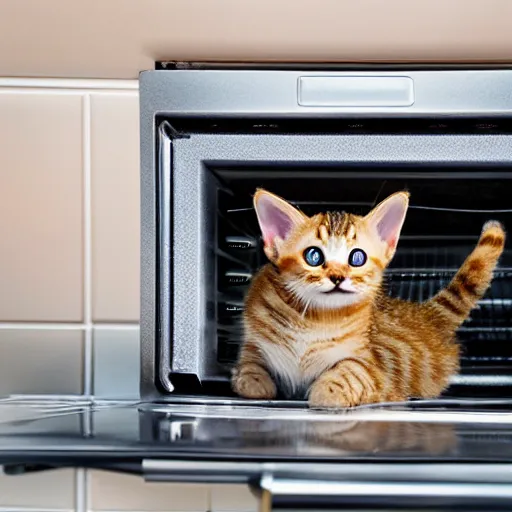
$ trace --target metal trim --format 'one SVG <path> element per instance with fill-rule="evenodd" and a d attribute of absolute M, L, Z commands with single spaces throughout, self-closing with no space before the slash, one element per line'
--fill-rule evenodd
<path fill-rule="evenodd" d="M 409 117 L 442 115 L 471 116 L 500 116 L 512 114 L 512 69 L 480 69 L 456 70 L 376 70 L 372 68 L 348 71 L 335 71 L 326 66 L 324 70 L 276 69 L 272 70 L 252 69 L 206 69 L 152 70 L 141 73 L 140 78 L 141 95 L 146 97 L 145 106 L 153 113 L 163 113 L 167 115 L 206 116 L 251 115 L 260 116 L 271 115 L 287 117 L 300 116 L 308 117 L 337 116 L 405 116 Z M 330 106 L 304 107 L 299 104 L 297 96 L 297 82 L 304 77 L 341 77 L 356 76 L 363 80 L 367 77 L 406 77 L 412 81 L 415 93 L 414 103 L 408 106 Z"/>
<path fill-rule="evenodd" d="M 274 509 L 274 499 L 279 498 L 280 504 L 286 503 L 287 499 L 293 503 L 306 499 L 308 504 L 325 503 L 326 497 L 331 504 L 335 503 L 345 507 L 352 505 L 373 506 L 378 509 L 407 505 L 411 506 L 417 500 L 421 500 L 421 508 L 438 508 L 443 505 L 457 506 L 478 504 L 482 506 L 493 504 L 509 505 L 512 501 L 512 487 L 509 483 L 453 482 L 420 482 L 408 479 L 395 482 L 375 481 L 358 481 L 351 479 L 340 481 L 327 481 L 316 479 L 280 479 L 267 474 L 261 479 L 262 497 L 259 508 L 260 512 L 268 512 Z M 309 507 L 303 504 L 304 510 Z"/>
<path fill-rule="evenodd" d="M 254 481 L 255 478 L 260 479 L 265 475 L 271 475 L 273 480 L 286 479 L 313 481 L 323 480 L 337 482 L 350 480 L 360 482 L 385 482 L 452 483 L 496 483 L 512 485 L 512 464 L 485 464 L 485 471 L 482 471 L 482 464 L 452 463 L 317 463 L 298 462 L 294 463 L 243 462 L 188 461 L 153 459 L 144 459 L 142 463 L 144 478 L 148 481 L 189 481 L 193 477 L 195 482 L 211 483 L 216 482 L 234 483 Z"/>
<path fill-rule="evenodd" d="M 172 306 L 171 299 L 172 295 L 171 291 L 173 283 L 172 254 L 171 242 L 172 238 L 172 225 L 171 215 L 173 202 L 172 197 L 172 179 L 171 175 L 172 161 L 172 142 L 166 132 L 167 122 L 163 122 L 159 127 L 159 144 L 158 179 L 158 248 L 159 254 L 158 279 L 158 300 L 159 341 L 158 347 L 159 353 L 159 379 L 165 390 L 170 393 L 174 392 L 174 387 L 170 380 L 168 372 L 162 371 L 171 366 L 171 355 L 172 323 L 171 312 Z"/>

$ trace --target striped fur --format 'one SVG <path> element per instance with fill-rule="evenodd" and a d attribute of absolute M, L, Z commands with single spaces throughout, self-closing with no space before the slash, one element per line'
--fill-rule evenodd
<path fill-rule="evenodd" d="M 448 286 L 427 302 L 415 303 L 388 297 L 381 289 L 383 273 L 393 257 L 408 203 L 408 193 L 396 194 L 384 201 L 365 217 L 342 213 L 330 213 L 307 217 L 281 199 L 265 191 L 257 191 L 255 202 L 265 242 L 265 251 L 270 260 L 253 279 L 246 301 L 244 316 L 244 341 L 232 379 L 233 390 L 246 398 L 274 399 L 279 393 L 290 398 L 307 397 L 311 407 L 344 407 L 386 401 L 401 401 L 414 397 L 432 398 L 440 395 L 459 368 L 459 347 L 456 341 L 456 331 L 489 287 L 493 272 L 504 247 L 505 233 L 499 222 L 491 221 L 484 225 L 479 241 Z M 325 256 L 325 264 L 311 268 L 304 260 L 303 251 L 312 245 L 321 248 Z M 347 258 L 353 248 L 362 248 L 369 257 L 362 267 L 350 267 Z M 329 293 L 339 279 L 347 292 Z"/>

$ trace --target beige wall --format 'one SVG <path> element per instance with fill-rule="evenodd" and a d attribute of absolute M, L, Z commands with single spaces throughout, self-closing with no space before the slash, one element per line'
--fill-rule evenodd
<path fill-rule="evenodd" d="M 140 70 L 152 68 L 155 60 L 306 61 L 512 61 L 512 2 L 508 0 L 358 0 L 167 0 L 90 0 L 83 2 L 64 0 L 0 0 L 0 76 L 123 78 L 136 78 Z"/>
<path fill-rule="evenodd" d="M 0 393 L 92 393 L 93 346 L 96 338 L 100 354 L 105 336 L 127 339 L 127 330 L 136 330 L 139 319 L 139 147 L 137 82 L 106 83 L 102 82 L 8 81 L 0 78 L 0 238 L 0 280 L 2 291 L 0 298 Z M 139 337 L 131 336 L 132 345 L 136 345 Z"/>
<path fill-rule="evenodd" d="M 3 290 L 10 291 L 0 295 L 0 322 L 138 322 L 139 258 L 139 151 L 137 82 L 130 83 L 131 88 L 123 90 L 104 89 L 99 81 L 95 88 L 65 89 L 38 87 L 3 87 L 0 78 L 0 233 L 2 244 L 0 255 L 0 280 Z"/>

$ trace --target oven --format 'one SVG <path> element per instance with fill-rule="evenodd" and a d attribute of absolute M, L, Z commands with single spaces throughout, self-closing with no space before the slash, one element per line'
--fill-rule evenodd
<path fill-rule="evenodd" d="M 256 270 L 266 262 L 252 199 L 256 187 L 267 188 L 309 213 L 334 209 L 366 214 L 380 199 L 405 188 L 411 192 L 410 206 L 396 254 L 386 274 L 386 290 L 391 295 L 417 301 L 427 300 L 449 281 L 475 243 L 486 220 L 496 219 L 512 230 L 512 69 L 445 67 L 246 66 L 164 62 L 140 75 L 141 141 L 141 397 L 158 407 L 143 422 L 148 436 L 184 447 L 221 442 L 225 459 L 200 466 L 172 463 L 154 468 L 155 479 L 201 479 L 206 474 L 249 480 L 257 477 L 264 496 L 285 496 L 286 507 L 340 505 L 418 504 L 479 506 L 487 499 L 507 500 L 510 487 L 496 469 L 512 452 L 512 431 L 509 418 L 512 402 L 512 255 L 509 237 L 490 289 L 457 334 L 462 347 L 461 370 L 440 399 L 360 407 L 350 411 L 313 411 L 302 401 L 286 400 L 262 401 L 241 399 L 232 393 L 229 376 L 241 344 L 241 319 L 245 293 Z M 486 462 L 485 479 L 472 464 Z M 314 461 L 321 477 L 313 478 L 308 465 Z"/>

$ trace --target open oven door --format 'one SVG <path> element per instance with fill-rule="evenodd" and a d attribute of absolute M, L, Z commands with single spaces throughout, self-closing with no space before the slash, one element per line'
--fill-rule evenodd
<path fill-rule="evenodd" d="M 357 408 L 350 411 L 330 412 L 296 408 L 232 405 L 219 400 L 208 403 L 172 404 L 15 398 L 0 402 L 0 462 L 10 474 L 64 467 L 86 467 L 139 474 L 149 481 L 176 482 L 247 483 L 259 497 L 261 510 L 282 509 L 294 510 L 363 508 L 375 510 L 388 508 L 491 510 L 512 508 L 512 428 L 511 401 L 507 399 L 425 401 Z"/>

